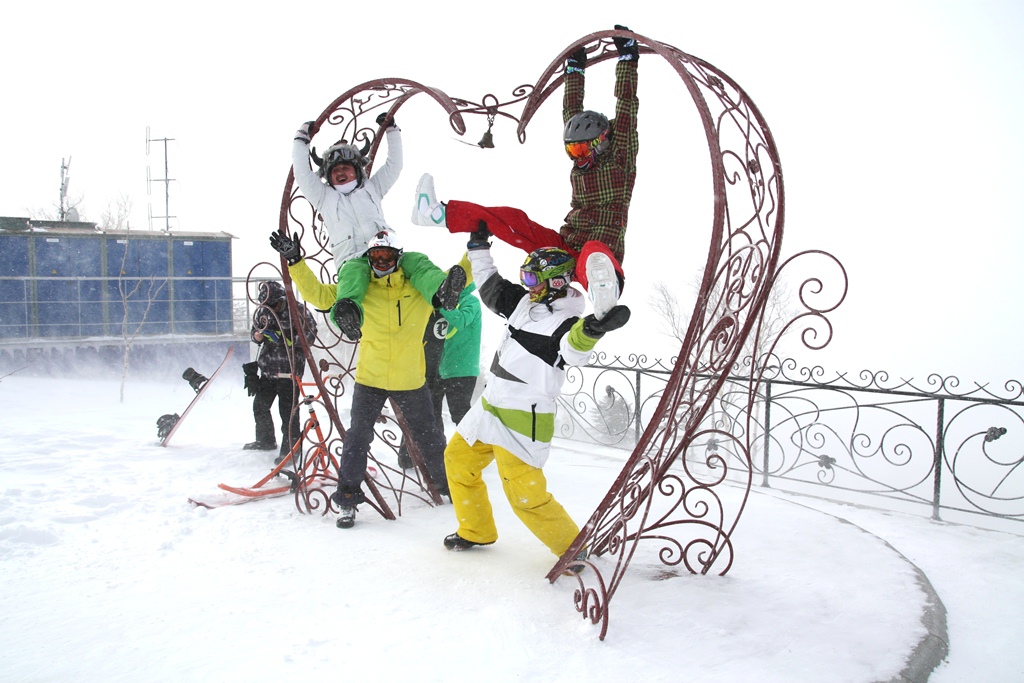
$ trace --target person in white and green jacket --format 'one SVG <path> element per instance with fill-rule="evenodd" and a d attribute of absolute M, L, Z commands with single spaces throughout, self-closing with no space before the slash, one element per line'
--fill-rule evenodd
<path fill-rule="evenodd" d="M 584 365 L 597 342 L 606 332 L 623 327 L 631 314 L 626 306 L 617 305 L 598 321 L 593 314 L 583 317 L 584 295 L 570 286 L 576 261 L 565 249 L 550 247 L 533 250 L 523 265 L 519 284 L 500 277 L 491 258 L 486 227 L 482 226 L 469 238 L 468 256 L 482 303 L 490 310 L 507 319 L 506 332 L 493 361 L 484 392 L 462 420 L 445 450 L 445 468 L 459 528 L 443 540 L 448 550 L 462 550 L 496 542 L 498 535 L 481 470 L 496 461 L 506 497 L 518 518 L 557 556 L 563 555 L 580 531 L 561 504 L 549 493 L 542 469 L 548 458 L 555 425 L 555 404 L 565 377 L 564 367 Z"/>

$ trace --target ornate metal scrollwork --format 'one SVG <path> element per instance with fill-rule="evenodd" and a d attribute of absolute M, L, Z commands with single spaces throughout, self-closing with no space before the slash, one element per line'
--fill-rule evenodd
<path fill-rule="evenodd" d="M 704 421 L 747 342 L 762 335 L 761 316 L 778 272 L 784 212 L 784 193 L 778 153 L 766 122 L 745 92 L 720 70 L 671 46 L 638 35 L 641 52 L 661 57 L 675 70 L 700 113 L 710 151 L 715 201 L 708 257 L 695 307 L 673 370 L 658 398 L 658 404 L 623 469 L 572 545 L 547 576 L 555 582 L 584 547 L 590 548 L 590 569 L 577 576 L 576 608 L 601 627 L 601 638 L 607 634 L 608 606 L 639 548 L 655 543 L 659 562 L 670 567 L 682 566 L 692 573 L 728 572 L 733 556 L 732 535 L 744 507 L 751 480 L 750 444 L 724 429 L 706 429 Z M 581 45 L 588 49 L 588 65 L 613 58 L 612 32 L 594 33 L 567 47 L 542 75 L 526 105 L 520 132 L 543 100 L 560 86 L 565 58 Z M 733 443 L 740 458 L 726 458 L 716 450 L 708 450 L 699 467 L 685 456 L 699 439 Z M 730 508 L 716 489 L 728 477 L 745 483 L 741 503 Z M 632 398 L 605 375 L 597 381 L 606 382 L 612 395 L 623 398 L 623 410 L 644 410 L 638 395 Z M 747 402 L 753 402 L 764 367 L 751 364 L 745 376 Z M 598 401 L 597 415 L 606 421 L 616 401 Z M 822 320 L 829 307 L 810 307 L 807 314 Z M 840 294 L 833 307 L 845 297 L 845 273 Z M 589 587 L 592 576 L 597 587 Z"/>
<path fill-rule="evenodd" d="M 510 99 L 502 101 L 490 94 L 484 96 L 479 104 L 465 99 L 453 99 L 439 89 L 403 79 L 380 79 L 361 84 L 347 91 L 333 101 L 314 122 L 313 134 L 328 144 L 342 139 L 369 150 L 371 162 L 379 147 L 382 132 L 374 121 L 382 111 L 394 114 L 413 96 L 424 94 L 446 111 L 451 128 L 461 136 L 466 130 L 464 115 L 484 115 L 490 124 L 498 116 L 518 121 L 506 108 L 523 101 L 530 91 L 526 85 L 518 87 Z M 395 465 L 404 420 L 393 404 L 390 413 L 382 416 L 369 458 L 376 475 L 367 474 L 363 484 L 371 492 L 366 501 L 385 517 L 392 519 L 401 512 L 405 501 L 414 500 L 437 505 L 442 501 L 421 468 L 405 470 Z M 317 341 L 305 350 L 309 370 L 321 393 L 324 408 L 333 426 L 327 443 L 311 445 L 339 457 L 346 432 L 339 408 L 347 403 L 346 395 L 354 382 L 355 344 L 344 338 L 329 320 L 328 313 L 319 313 Z M 323 220 L 301 194 L 290 170 L 283 193 L 278 228 L 280 232 L 297 237 L 302 245 L 306 261 L 322 283 L 337 282 L 337 271 L 328 247 L 329 241 Z M 329 493 L 320 488 L 303 489 L 297 495 L 297 506 L 304 512 L 321 511 L 324 515 L 334 510 Z M 292 318 L 297 310 L 288 271 L 283 260 L 276 266 L 267 263 L 259 264 L 250 275 L 251 281 L 258 270 L 262 278 L 275 277 L 285 281 Z M 414 440 L 409 439 L 410 454 L 415 462 L 419 459 Z"/>
<path fill-rule="evenodd" d="M 761 335 L 760 318 L 778 270 L 784 211 L 782 175 L 775 143 L 759 111 L 738 85 L 718 69 L 671 46 L 634 34 L 642 52 L 665 60 L 677 74 L 700 114 L 711 156 L 714 211 L 708 255 L 700 291 L 682 347 L 656 405 L 627 394 L 612 372 L 601 380 L 609 388 L 598 402 L 593 420 L 602 421 L 606 434 L 637 441 L 632 455 L 575 542 L 547 576 L 556 581 L 584 547 L 590 548 L 589 570 L 577 576 L 576 609 L 601 627 L 601 638 L 607 633 L 608 605 L 640 545 L 656 544 L 659 561 L 671 568 L 682 566 L 692 573 L 727 572 L 733 559 L 732 535 L 747 498 L 731 510 L 716 489 L 734 471 L 750 483 L 749 444 L 725 430 L 704 428 L 703 422 L 748 339 Z M 566 57 L 581 45 L 588 49 L 588 68 L 617 56 L 612 39 L 616 30 L 590 34 L 566 48 L 542 74 L 534 86 L 520 86 L 506 102 L 488 94 L 477 103 L 448 97 L 441 90 L 398 79 L 373 81 L 357 86 L 336 99 L 315 122 L 315 130 L 326 124 L 337 129 L 334 136 L 369 145 L 376 152 L 380 131 L 361 124 L 380 111 L 395 112 L 410 98 L 423 92 L 444 108 L 457 135 L 465 133 L 464 114 L 484 115 L 490 124 L 498 116 L 516 121 L 519 140 L 524 143 L 527 125 L 543 102 L 561 86 Z M 299 235 L 308 259 L 317 263 L 322 280 L 334 281 L 322 221 L 299 195 L 289 174 L 282 200 L 279 231 Z M 346 343 L 325 319 L 317 345 L 306 353 L 340 443 L 345 431 L 336 405 L 344 393 L 344 381 L 325 387 L 313 357 L 325 359 L 334 377 L 350 378 L 352 370 Z M 733 441 L 745 456 L 737 462 L 708 449 L 700 469 L 681 456 L 704 436 L 722 443 Z M 385 487 L 368 477 L 366 483 L 383 515 L 391 513 L 382 491 L 396 504 L 409 483 L 406 477 Z M 765 367 L 751 364 L 746 377 L 748 402 L 752 400 Z M 615 428 L 639 412 L 646 425 L 642 433 L 617 433 Z M 821 322 L 829 309 L 818 306 L 806 314 Z M 589 428 L 594 424 L 562 425 L 562 429 Z M 520 117 L 507 110 L 522 103 Z M 281 276 L 290 284 L 282 262 Z"/>

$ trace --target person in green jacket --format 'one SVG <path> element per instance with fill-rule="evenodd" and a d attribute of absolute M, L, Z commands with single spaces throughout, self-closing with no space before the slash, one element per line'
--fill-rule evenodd
<path fill-rule="evenodd" d="M 482 326 L 481 304 L 474 294 L 476 284 L 470 283 L 462 290 L 457 307 L 449 311 L 441 309 L 440 314 L 449 322 L 439 370 L 441 394 L 433 397 L 436 415 L 440 414 L 442 398 L 446 398 L 452 421 L 457 425 L 470 408 L 480 369 L 480 350 Z"/>

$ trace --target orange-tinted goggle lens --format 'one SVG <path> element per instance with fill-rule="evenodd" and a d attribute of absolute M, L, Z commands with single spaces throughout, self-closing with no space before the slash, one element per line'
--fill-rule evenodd
<path fill-rule="evenodd" d="M 591 155 L 592 142 L 573 142 L 569 143 L 565 143 L 565 150 L 570 157 L 574 159 L 586 158 Z"/>

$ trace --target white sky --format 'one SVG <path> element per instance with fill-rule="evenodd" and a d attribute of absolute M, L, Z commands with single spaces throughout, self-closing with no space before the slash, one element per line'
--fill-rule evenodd
<path fill-rule="evenodd" d="M 0 90 L 6 99 L 0 115 L 0 215 L 26 215 L 57 203 L 61 160 L 72 157 L 70 195 L 83 197 L 83 215 L 94 222 L 121 193 L 134 201 L 133 227 L 147 229 L 147 205 L 157 217 L 165 214 L 162 182 L 147 195 L 146 170 L 163 179 L 162 144 L 145 153 L 145 136 L 175 138 L 169 145 L 172 228 L 234 233 L 235 275 L 244 275 L 257 260 L 272 257 L 265 236 L 275 228 L 293 131 L 353 85 L 379 77 L 406 77 L 476 102 L 489 92 L 506 100 L 517 85 L 532 84 L 559 52 L 580 37 L 618 23 L 706 60 L 736 79 L 761 109 L 780 148 L 787 200 L 783 256 L 808 248 L 829 250 L 845 264 L 851 280 L 848 299 L 834 316 L 836 339 L 825 353 L 794 353 L 802 362 L 840 371 L 875 370 L 922 378 L 930 372 L 996 382 L 1024 375 L 1015 353 L 1021 328 L 1013 298 L 1024 286 L 1017 262 L 1022 249 L 1021 222 L 1013 210 L 1024 176 L 1021 34 L 1024 10 L 1017 2 L 865 2 L 843 5 L 802 2 L 635 3 L 591 2 L 562 16 L 551 3 L 525 2 L 512 7 L 440 2 L 408 9 L 395 4 L 306 3 L 283 9 L 238 2 L 116 3 L 9 3 L 0 13 L 7 30 L 0 46 Z M 640 64 L 641 158 L 627 244 L 627 302 L 645 321 L 649 284 L 659 278 L 674 284 L 685 302 L 693 301 L 689 283 L 707 251 L 709 203 L 699 152 L 684 142 L 695 130 L 677 78 L 651 56 Z M 405 234 L 407 245 L 445 261 L 461 247 L 445 235 L 416 235 L 408 224 L 409 198 L 422 171 L 434 173 L 441 197 L 520 206 L 541 222 L 557 228 L 568 204 L 567 163 L 559 147 L 557 94 L 531 124 L 525 146 L 516 144 L 510 124 L 495 127 L 496 150 L 483 151 L 456 142 L 439 109 L 412 101 L 398 114 L 406 146 L 406 170 L 384 205 L 390 222 Z M 651 332 L 653 322 L 603 343 L 604 348 L 667 356 L 677 349 Z M 588 76 L 588 107 L 611 110 L 611 71 L 596 66 Z M 467 142 L 478 141 L 484 121 L 470 118 Z"/>

